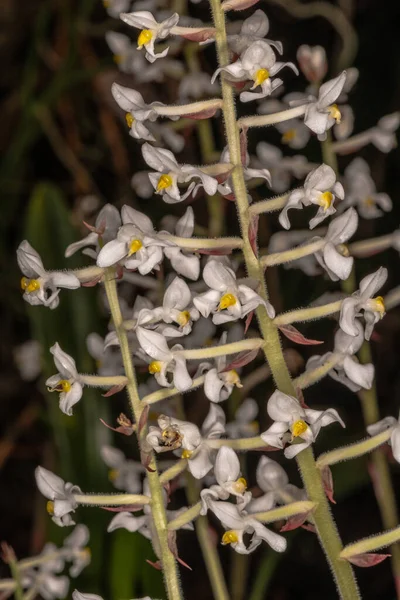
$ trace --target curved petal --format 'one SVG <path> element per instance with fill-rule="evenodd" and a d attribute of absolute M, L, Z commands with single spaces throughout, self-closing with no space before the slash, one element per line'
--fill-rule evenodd
<path fill-rule="evenodd" d="M 190 303 L 191 297 L 191 293 L 189 288 L 185 281 L 179 277 L 175 277 L 171 284 L 168 287 L 164 295 L 163 302 L 163 308 L 167 311 L 172 309 L 176 309 L 182 311 Z"/>
<path fill-rule="evenodd" d="M 240 474 L 240 463 L 235 451 L 231 448 L 224 446 L 218 451 L 214 467 L 214 473 L 219 485 L 237 480 Z"/>
<path fill-rule="evenodd" d="M 71 388 L 69 392 L 65 393 L 64 392 L 60 393 L 60 398 L 59 405 L 62 412 L 69 416 L 73 415 L 72 408 L 82 397 L 83 390 L 81 384 L 77 381 L 73 383 Z"/>
<path fill-rule="evenodd" d="M 156 360 L 167 361 L 172 360 L 172 354 L 163 335 L 156 332 L 145 329 L 139 326 L 136 331 L 137 336 L 140 346 L 148 355 Z"/>
<path fill-rule="evenodd" d="M 234 272 L 220 262 L 211 259 L 206 265 L 203 271 L 203 278 L 207 286 L 222 293 L 231 288 L 236 289 L 236 278 Z"/>
<path fill-rule="evenodd" d="M 71 378 L 77 378 L 78 374 L 75 361 L 72 357 L 62 350 L 57 341 L 50 349 L 50 351 L 54 358 L 54 362 L 58 370 L 62 376 L 68 379 Z"/>
<path fill-rule="evenodd" d="M 149 517 L 145 516 L 135 517 L 131 513 L 127 512 L 120 512 L 112 519 L 107 529 L 108 533 L 120 528 L 123 528 L 131 532 L 135 532 L 139 530 L 145 524 Z"/>
<path fill-rule="evenodd" d="M 291 423 L 293 419 L 296 419 L 304 415 L 304 411 L 297 400 L 293 397 L 276 390 L 269 399 L 267 405 L 267 410 L 268 414 L 274 421 Z"/>
<path fill-rule="evenodd" d="M 143 213 L 127 205 L 124 205 L 121 210 L 121 215 L 122 221 L 124 225 L 132 224 L 143 232 L 143 233 L 152 234 L 154 231 L 153 225 L 150 218 Z"/>
<path fill-rule="evenodd" d="M 97 261 L 96 262 L 99 267 L 105 268 L 114 265 L 127 256 L 128 251 L 126 242 L 117 239 L 109 242 L 101 249 L 97 257 Z"/>

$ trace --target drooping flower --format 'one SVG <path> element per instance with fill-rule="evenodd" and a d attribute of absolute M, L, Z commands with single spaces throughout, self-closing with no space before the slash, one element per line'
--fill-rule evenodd
<path fill-rule="evenodd" d="M 261 437 L 267 444 L 277 448 L 284 448 L 288 441 L 292 444 L 285 448 L 284 453 L 287 458 L 292 458 L 315 442 L 321 428 L 326 426 L 334 422 L 339 422 L 344 428 L 345 426 L 335 409 L 330 408 L 324 411 L 303 408 L 300 404 L 297 399 L 293 397 L 276 390 L 268 400 L 267 411 L 269 415 L 274 422 L 265 432 L 261 434 Z M 295 440 L 300 443 L 292 443 Z"/>
<path fill-rule="evenodd" d="M 381 216 L 392 209 L 392 202 L 387 193 L 377 193 L 375 184 L 371 176 L 369 167 L 366 161 L 360 157 L 356 157 L 349 165 L 344 172 L 345 177 L 344 182 L 346 193 L 345 201 L 340 206 L 346 208 L 349 206 L 355 206 L 362 218 L 369 219 L 373 219 Z"/>
<path fill-rule="evenodd" d="M 334 205 L 335 198 L 344 199 L 344 190 L 342 184 L 336 180 L 336 176 L 334 170 L 326 164 L 322 164 L 316 169 L 312 171 L 308 174 L 303 187 L 295 190 L 289 196 L 286 204 L 279 216 L 279 223 L 286 229 L 290 229 L 290 222 L 287 214 L 288 210 L 293 208 L 297 209 L 314 204 L 319 206 L 316 216 L 311 219 L 309 225 L 311 230 L 329 216 L 336 212 Z"/>
<path fill-rule="evenodd" d="M 81 488 L 71 483 L 66 483 L 59 477 L 46 469 L 42 467 L 37 467 L 35 471 L 36 484 L 40 491 L 49 501 L 47 504 L 47 512 L 51 515 L 54 522 L 61 527 L 68 526 L 75 524 L 70 514 L 74 512 L 78 504 L 75 498 L 75 494 L 82 494 Z"/>
<path fill-rule="evenodd" d="M 227 399 L 231 394 L 235 386 L 239 388 L 242 387 L 239 376 L 236 370 L 232 369 L 227 371 L 226 369 L 227 360 L 227 356 L 221 356 L 214 359 L 215 367 L 211 368 L 212 364 L 206 363 L 200 366 L 200 370 L 209 368 L 208 369 L 205 376 L 204 385 L 204 392 L 207 398 L 213 402 L 218 403 Z M 220 339 L 220 345 L 226 344 L 227 339 L 227 332 L 224 332 Z"/>
<path fill-rule="evenodd" d="M 388 429 L 391 429 L 391 433 L 390 444 L 392 448 L 393 456 L 398 463 L 400 463 L 400 415 L 398 420 L 392 416 L 388 416 L 377 422 L 367 427 L 367 431 L 370 436 L 374 436 Z"/>
<path fill-rule="evenodd" d="M 141 493 L 142 488 L 141 475 L 144 471 L 144 468 L 142 464 L 126 458 L 123 452 L 116 448 L 109 446 L 102 446 L 100 453 L 103 460 L 110 469 L 109 474 L 109 478 L 116 489 L 122 490 L 132 494 L 136 494 Z"/>
<path fill-rule="evenodd" d="M 149 178 L 157 194 L 162 195 L 163 199 L 166 203 L 172 204 L 183 201 L 191 194 L 195 195 L 200 187 L 203 187 L 208 195 L 214 195 L 217 190 L 218 184 L 217 180 L 206 174 L 199 168 L 187 164 L 179 165 L 176 160 L 172 152 L 166 149 L 154 147 L 147 143 L 142 146 L 142 151 L 143 157 L 147 164 L 159 173 L 149 173 Z M 187 191 L 182 195 L 178 187 L 178 183 L 187 183 L 190 182 Z M 193 179 L 201 180 L 196 183 Z"/>
<path fill-rule="evenodd" d="M 83 384 L 80 375 L 77 370 L 75 360 L 61 349 L 57 341 L 49 350 L 53 355 L 55 364 L 59 372 L 46 380 L 46 385 L 51 392 L 55 391 L 60 393 L 59 400 L 60 410 L 70 417 L 73 413 L 72 408 L 82 398 L 83 388 Z"/>
<path fill-rule="evenodd" d="M 255 42 L 262 40 L 266 42 L 271 46 L 275 47 L 281 55 L 283 50 L 281 42 L 273 41 L 265 38 L 269 30 L 269 21 L 267 15 L 262 10 L 257 9 L 252 15 L 243 21 L 239 34 L 228 35 L 228 44 L 234 53 L 238 55 L 242 54 L 245 50 Z"/>
<path fill-rule="evenodd" d="M 213 312 L 213 323 L 220 324 L 237 320 L 242 318 L 262 304 L 266 307 L 268 314 L 272 319 L 275 315 L 275 311 L 269 302 L 264 300 L 253 290 L 248 286 L 238 283 L 234 272 L 231 268 L 227 267 L 220 262 L 214 260 L 210 260 L 205 267 L 203 271 L 203 278 L 210 290 L 194 298 L 193 302 L 203 317 L 207 317 Z"/>
<path fill-rule="evenodd" d="M 237 505 L 226 502 L 216 502 L 211 500 L 208 507 L 227 530 L 222 537 L 222 544 L 225 545 L 229 544 L 234 550 L 240 554 L 248 554 L 252 552 L 264 541 L 276 552 L 285 552 L 287 544 L 284 537 L 266 528 L 265 526 L 243 510 Z M 244 537 L 245 534 L 251 534 L 250 544 L 246 545 Z"/>
<path fill-rule="evenodd" d="M 199 256 L 189 251 L 184 250 L 177 246 L 164 246 L 164 253 L 170 261 L 173 268 L 176 272 L 192 280 L 197 280 L 200 274 L 200 260 Z M 192 236 L 194 229 L 194 213 L 192 207 L 189 206 L 184 214 L 177 222 L 175 228 L 175 233 L 178 237 L 189 238 Z"/>
<path fill-rule="evenodd" d="M 273 508 L 278 504 L 287 504 L 294 501 L 303 500 L 306 498 L 305 491 L 290 483 L 287 473 L 279 463 L 271 459 L 266 456 L 262 456 L 257 464 L 256 477 L 257 483 L 263 492 L 263 495 L 257 498 L 253 498 L 250 503 L 246 506 L 246 510 L 251 513 L 267 511 Z"/>
<path fill-rule="evenodd" d="M 313 132 L 317 134 L 320 140 L 326 139 L 326 132 L 337 123 L 340 123 L 341 117 L 340 111 L 335 103 L 341 93 L 346 81 L 346 71 L 343 71 L 339 76 L 321 85 L 319 89 L 318 98 L 311 97 L 311 100 L 307 106 L 304 118 L 304 122 Z"/>
<path fill-rule="evenodd" d="M 138 11 L 130 13 L 123 13 L 119 16 L 125 23 L 136 28 L 141 29 L 138 39 L 138 44 L 137 48 L 140 50 L 144 47 L 146 51 L 145 57 L 151 64 L 158 58 L 165 57 L 169 50 L 168 46 L 164 51 L 155 54 L 154 45 L 157 40 L 164 40 L 170 35 L 172 30 L 177 24 L 179 20 L 179 14 L 175 13 L 163 21 L 159 23 L 149 11 Z"/>
<path fill-rule="evenodd" d="M 356 336 L 360 333 L 356 323 L 356 319 L 362 316 L 362 310 L 365 322 L 365 339 L 369 340 L 371 336 L 374 326 L 385 314 L 385 305 L 382 296 L 378 296 L 374 298 L 375 293 L 383 286 L 387 279 L 388 273 L 386 268 L 380 267 L 377 271 L 363 278 L 360 283 L 359 289 L 343 301 L 340 313 L 339 325 L 344 332 L 351 336 Z"/>
<path fill-rule="evenodd" d="M 118 230 L 121 225 L 121 220 L 119 212 L 117 208 L 110 204 L 106 204 L 99 212 L 95 222 L 94 230 L 82 239 L 69 245 L 65 251 L 65 256 L 69 257 L 82 248 L 84 254 L 96 259 L 99 251 L 102 246 L 115 238 L 117 234 Z"/>
<path fill-rule="evenodd" d="M 76 276 L 71 272 L 57 271 L 46 271 L 39 255 L 29 243 L 26 239 L 19 246 L 17 250 L 17 259 L 19 267 L 24 275 L 21 280 L 21 288 L 24 292 L 23 297 L 25 301 L 34 306 L 41 305 L 54 309 L 58 306 L 59 302 L 58 296 L 61 288 L 70 289 L 76 289 L 80 287 L 80 282 Z"/>

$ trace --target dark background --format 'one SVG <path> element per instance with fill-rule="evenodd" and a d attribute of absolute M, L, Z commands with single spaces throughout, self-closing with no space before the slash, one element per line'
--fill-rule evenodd
<path fill-rule="evenodd" d="M 135 85 L 134 77 L 118 74 L 103 36 L 110 29 L 128 32 L 126 27 L 108 17 L 100 2 L 89 0 L 0 0 L 1 201 L 0 226 L 1 287 L 0 391 L 0 539 L 11 544 L 20 558 L 37 553 L 49 537 L 59 542 L 66 532 L 50 526 L 42 498 L 35 489 L 33 471 L 40 463 L 90 492 L 112 490 L 97 447 L 111 439 L 98 418 L 113 422 L 121 410 L 128 411 L 124 396 L 104 400 L 98 391 L 88 390 L 72 418 L 60 414 L 55 396 L 45 394 L 44 378 L 34 382 L 23 382 L 16 367 L 13 353 L 16 346 L 33 337 L 43 343 L 43 376 L 55 372 L 46 350 L 56 340 L 75 357 L 82 372 L 95 369 L 83 345 L 89 331 L 106 332 L 107 315 L 95 289 L 62 294 L 58 311 L 30 310 L 21 299 L 15 249 L 26 236 L 40 252 L 47 268 L 65 268 L 64 246 L 86 233 L 81 220 L 93 221 L 93 214 L 87 211 L 87 194 L 120 206 L 127 202 L 151 215 L 156 224 L 165 213 L 182 215 L 183 206 L 165 207 L 158 198 L 144 201 L 136 197 L 129 184 L 132 174 L 143 167 L 139 144 L 130 138 L 109 91 L 113 80 L 140 90 L 145 98 L 172 102 L 176 97 L 177 83 Z M 360 78 L 349 100 L 356 114 L 356 133 L 374 125 L 381 116 L 400 109 L 400 4 L 373 0 L 341 1 L 355 29 L 359 46 L 353 64 L 360 69 Z M 155 559 L 150 547 L 138 534 L 119 533 L 104 534 L 109 517 L 100 510 L 79 509 L 77 519 L 90 525 L 93 562 L 77 584 L 80 590 L 100 593 L 106 598 L 125 598 L 148 594 L 162 598 L 161 576 L 143 561 Z M 324 558 L 314 534 L 301 530 L 287 536 L 291 541 L 287 554 L 277 558 L 264 547 L 252 555 L 245 599 L 249 598 L 253 583 L 262 570 L 270 581 L 264 597 L 278 600 L 336 598 L 335 590 Z M 334 468 L 337 504 L 332 508 L 345 544 L 383 529 L 367 470 L 367 461 L 362 459 Z M 259 2 L 270 18 L 270 38 L 283 40 L 285 60 L 293 60 L 300 43 L 324 45 L 333 66 L 337 63 L 341 46 L 337 33 L 323 17 L 300 19 L 284 8 L 293 2 Z M 381 416 L 398 414 L 400 387 L 400 309 L 393 309 L 378 326 L 372 347 L 376 369 Z M 365 436 L 358 398 L 328 378 L 305 393 L 310 406 L 337 407 L 347 423 L 346 432 L 326 431 L 317 446 L 316 453 Z M 393 211 L 377 221 L 361 221 L 357 240 L 390 232 L 399 226 L 399 150 L 383 155 L 371 145 L 360 152 L 369 163 L 379 191 L 387 192 L 393 200 Z M 337 285 L 320 278 L 309 280 L 299 271 L 271 270 L 269 275 L 273 304 L 283 310 L 307 304 L 327 289 L 337 289 Z M 187 599 L 212 597 L 194 534 L 184 532 L 179 535 L 180 554 L 194 569 L 181 574 Z M 356 569 L 364 599 L 395 598 L 389 560 L 371 569 Z M 400 284 L 398 252 L 393 251 L 358 262 L 356 272 L 359 279 L 382 264 L 390 268 L 389 280 L 384 292 Z M 186 146 L 178 161 L 200 163 L 196 127 L 185 129 Z M 329 350 L 334 326 L 331 321 L 300 327 L 308 337 L 329 340 L 320 353 Z M 200 394 L 187 403 L 190 418 L 201 424 L 205 408 Z M 260 245 L 265 247 L 272 232 L 280 230 L 275 217 L 260 225 Z M 249 151 L 261 138 L 277 144 L 276 133 L 270 129 L 250 133 Z M 238 231 L 233 204 L 224 203 L 228 232 Z M 215 67 L 213 47 L 201 54 L 203 70 L 212 73 Z M 205 20 L 209 19 L 206 2 L 189 6 L 190 14 Z M 194 204 L 198 224 L 207 226 L 204 198 Z M 136 449 L 131 437 L 114 441 L 132 458 Z M 306 151 L 311 161 L 320 161 L 318 143 L 313 139 Z M 257 456 L 247 457 L 247 476 L 252 487 Z M 220 552 L 228 574 L 235 553 L 223 547 Z M 400 467 L 391 463 L 395 491 L 399 497 Z M 224 146 L 220 119 L 213 121 L 218 147 Z M 270 385 L 254 392 L 262 407 Z M 299 482 L 294 461 L 288 467 L 293 482 Z M 287 73 L 284 78 L 288 86 L 303 86 Z M 311 348 L 297 348 L 304 359 L 316 352 Z M 266 426 L 265 408 L 260 410 L 261 428 Z M 0 562 L 0 576 L 7 576 L 7 568 Z M 340 168 L 344 168 L 351 158 L 340 158 Z M 231 18 L 250 16 L 252 8 Z M 81 259 L 71 260 L 67 266 L 84 264 Z M 176 507 L 186 502 L 178 493 Z M 266 189 L 257 192 L 259 198 L 269 195 Z M 247 115 L 254 105 L 247 105 L 242 113 Z"/>

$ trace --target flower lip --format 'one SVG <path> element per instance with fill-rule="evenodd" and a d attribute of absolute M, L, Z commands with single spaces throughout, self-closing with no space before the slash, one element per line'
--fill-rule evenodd
<path fill-rule="evenodd" d="M 71 389 L 72 385 L 71 385 L 70 381 L 63 379 L 65 380 L 60 380 L 56 385 L 52 387 L 48 387 L 48 391 L 53 392 L 55 391 L 63 393 L 68 393 Z"/>
<path fill-rule="evenodd" d="M 295 129 L 293 128 L 291 128 L 284 132 L 284 133 L 282 136 L 281 141 L 283 144 L 287 144 L 294 140 L 295 139 L 297 134 Z"/>
<path fill-rule="evenodd" d="M 234 482 L 233 487 L 237 493 L 242 494 L 246 491 L 247 487 L 247 482 L 245 478 L 241 477 Z"/>

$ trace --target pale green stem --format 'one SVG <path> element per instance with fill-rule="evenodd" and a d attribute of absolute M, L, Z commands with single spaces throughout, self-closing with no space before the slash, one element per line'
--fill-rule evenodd
<path fill-rule="evenodd" d="M 0 591 L 12 591 L 16 588 L 16 584 L 14 580 L 12 579 L 5 579 L 0 581 Z"/>
<path fill-rule="evenodd" d="M 309 501 L 299 501 L 264 512 L 252 513 L 251 517 L 256 519 L 261 522 L 265 523 L 269 523 L 281 520 L 285 520 L 296 515 L 306 514 L 312 511 L 316 508 L 316 503 Z"/>
<path fill-rule="evenodd" d="M 290 192 L 278 197 L 263 200 L 251 205 L 249 211 L 251 215 L 255 215 L 264 213 L 268 213 L 280 210 L 284 207 L 290 194 Z"/>
<path fill-rule="evenodd" d="M 44 554 L 34 557 L 30 557 L 23 559 L 18 562 L 19 570 L 30 569 L 54 560 L 58 558 L 71 555 L 71 550 L 64 548 L 60 548 L 59 550 L 49 553 Z M 80 552 L 85 552 L 83 550 L 76 552 L 77 556 Z"/>
<path fill-rule="evenodd" d="M 154 453 L 150 457 L 150 462 L 147 474 L 151 497 L 152 517 L 159 550 L 168 599 L 173 600 L 181 600 L 182 596 L 176 560 L 170 549 L 168 542 L 167 517 L 164 504 L 163 489 L 159 479 Z M 128 378 L 127 390 L 131 408 L 137 424 L 139 423 L 143 406 L 140 399 L 137 387 L 136 378 L 126 332 L 123 327 L 123 319 L 119 303 L 114 271 L 109 269 L 104 284 L 116 332 L 118 336 L 125 373 Z M 139 444 L 144 438 L 148 430 L 144 426 L 139 435 Z"/>
<path fill-rule="evenodd" d="M 332 465 L 359 457 L 369 453 L 373 451 L 389 441 L 391 436 L 391 429 L 387 429 L 387 430 L 361 441 L 347 446 L 341 447 L 329 452 L 323 454 L 318 458 L 316 463 L 318 468 L 322 469 L 323 467 Z"/>
<path fill-rule="evenodd" d="M 282 264 L 297 260 L 304 257 L 314 254 L 322 249 L 326 242 L 322 238 L 321 240 L 317 240 L 309 244 L 297 247 L 287 251 L 270 254 L 262 257 L 261 261 L 260 261 L 263 267 L 268 267 Z"/>
<path fill-rule="evenodd" d="M 230 159 L 234 166 L 231 177 L 237 205 L 238 215 L 244 242 L 243 252 L 248 275 L 261 283 L 260 295 L 266 299 L 268 295 L 262 267 L 252 249 L 249 237 L 250 214 L 241 158 L 239 132 L 239 126 L 254 126 L 265 123 L 268 118 L 271 124 L 278 122 L 304 114 L 305 106 L 280 113 L 278 121 L 275 116 L 247 117 L 237 125 L 233 90 L 222 73 L 221 81 L 224 104 L 223 112 Z M 341 597 L 345 600 L 356 600 L 359 595 L 352 569 L 349 564 L 339 560 L 339 555 L 342 549 L 342 544 L 332 517 L 322 483 L 321 476 L 315 464 L 312 450 L 309 448 L 298 454 L 297 460 L 306 490 L 308 498 L 317 505 L 314 515 L 316 530 L 329 562 Z M 264 352 L 279 390 L 292 396 L 296 395 L 282 351 L 278 329 L 268 316 L 265 306 L 260 305 L 256 312 L 262 334 L 265 341 Z M 229 64 L 229 54 L 225 26 L 225 17 L 220 5 L 220 0 L 210 0 L 216 29 L 216 44 L 220 68 Z"/>
<path fill-rule="evenodd" d="M 295 310 L 280 314 L 274 320 L 274 324 L 279 327 L 280 326 L 286 325 L 297 322 L 305 322 L 325 317 L 339 312 L 343 301 L 341 300 L 324 305 Z"/>
<path fill-rule="evenodd" d="M 239 390 L 240 395 L 243 397 L 247 397 L 251 390 L 258 385 L 268 379 L 271 375 L 271 370 L 267 364 L 265 364 L 250 372 L 246 377 L 241 380 L 242 386 Z"/>
<path fill-rule="evenodd" d="M 199 501 L 191 507 L 184 512 L 182 512 L 179 516 L 172 520 L 168 523 L 168 530 L 177 530 L 181 528 L 185 525 L 191 522 L 199 516 L 203 504 Z"/>
<path fill-rule="evenodd" d="M 183 105 L 155 106 L 154 109 L 157 114 L 161 116 L 184 116 L 199 113 L 205 110 L 216 109 L 222 108 L 222 100 L 215 98 L 216 99 L 205 100 Z"/>
<path fill-rule="evenodd" d="M 217 449 L 223 447 L 229 447 L 235 450 L 241 451 L 248 450 L 254 450 L 264 448 L 268 445 L 264 442 L 260 436 L 256 436 L 258 437 L 254 437 L 235 439 L 208 439 L 204 440 L 210 448 Z"/>
<path fill-rule="evenodd" d="M 146 505 L 151 503 L 151 498 L 145 495 L 131 494 L 114 494 L 106 495 L 98 494 L 100 495 L 92 494 L 74 494 L 74 498 L 78 503 L 83 505 L 106 506 L 136 505 Z"/>
<path fill-rule="evenodd" d="M 104 275 L 106 269 L 95 266 L 86 267 L 72 271 L 71 272 L 78 278 L 81 283 L 89 282 L 97 279 L 101 279 Z"/>
<path fill-rule="evenodd" d="M 371 142 L 371 131 L 370 129 L 360 133 L 346 139 L 347 140 L 337 141 L 332 143 L 332 149 L 335 153 L 340 154 L 347 154 L 358 150 Z"/>
<path fill-rule="evenodd" d="M 389 234 L 375 238 L 354 242 L 347 246 L 351 256 L 357 257 L 361 257 L 369 256 L 378 252 L 384 251 L 392 246 L 393 238 L 393 234 Z"/>
<path fill-rule="evenodd" d="M 292 381 L 296 389 L 305 389 L 316 383 L 324 377 L 343 359 L 343 355 L 338 353 L 332 355 L 327 361 L 320 366 L 314 369 L 306 371 Z"/>
<path fill-rule="evenodd" d="M 162 485 L 167 483 L 179 475 L 187 469 L 188 463 L 187 459 L 181 459 L 172 466 L 165 471 L 161 473 L 159 478 Z"/>
<path fill-rule="evenodd" d="M 168 234 L 159 234 L 159 238 L 173 243 L 182 248 L 194 250 L 205 249 L 241 249 L 243 245 L 242 239 L 235 237 L 225 237 L 212 239 L 206 238 L 197 238 L 193 237 L 189 238 L 182 238 Z"/>
<path fill-rule="evenodd" d="M 126 385 L 128 381 L 127 377 L 123 376 L 110 376 L 84 375 L 80 374 L 79 378 L 80 382 L 87 386 L 100 387 L 107 387 L 122 386 Z"/>
<path fill-rule="evenodd" d="M 298 107 L 292 108 L 276 113 L 257 116 L 249 116 L 240 118 L 237 122 L 238 127 L 241 128 L 260 127 L 274 125 L 298 117 L 303 116 L 308 105 L 303 105 Z"/>
<path fill-rule="evenodd" d="M 390 545 L 398 543 L 400 540 L 400 527 L 397 527 L 391 530 L 359 541 L 353 544 L 350 544 L 345 547 L 341 553 L 341 558 L 350 558 L 362 554 L 371 552 Z"/>
<path fill-rule="evenodd" d="M 173 387 L 174 388 L 167 388 L 158 390 L 154 392 L 143 397 L 142 403 L 148 405 L 156 403 L 167 398 L 170 398 L 174 396 L 182 393 L 177 388 Z M 203 385 L 205 378 L 204 374 L 203 375 L 194 379 L 190 388 L 186 392 L 186 393 L 191 391 Z"/>
<path fill-rule="evenodd" d="M 256 338 L 252 338 L 246 339 L 240 341 L 222 345 L 197 349 L 179 350 L 175 352 L 176 355 L 183 356 L 186 360 L 197 359 L 210 358 L 235 354 L 247 350 L 254 350 L 259 349 L 263 346 L 264 342 L 262 339 Z"/>

